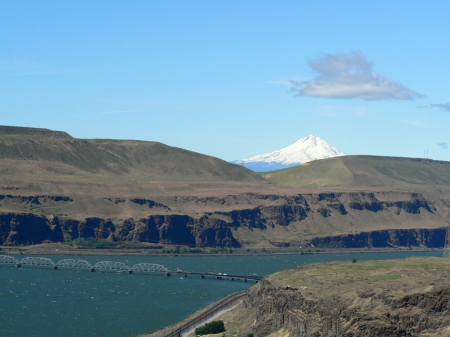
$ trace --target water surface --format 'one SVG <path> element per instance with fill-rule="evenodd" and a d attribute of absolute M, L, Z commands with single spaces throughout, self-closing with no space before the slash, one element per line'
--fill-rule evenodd
<path fill-rule="evenodd" d="M 37 336 L 55 337 L 82 336 L 106 336 L 110 337 L 133 336 L 174 324 L 214 301 L 230 293 L 246 289 L 254 284 L 250 282 L 211 279 L 194 277 L 185 278 L 178 274 L 167 277 L 163 275 L 133 274 L 110 272 L 97 272 L 92 273 L 87 270 L 76 270 L 41 268 L 0 266 L 0 336 L 8 337 Z M 254 274 L 264 276 L 281 270 L 293 268 L 301 264 L 339 260 L 352 260 L 405 258 L 412 256 L 441 256 L 442 252 L 397 252 L 395 253 L 359 253 L 337 254 L 245 256 L 180 256 L 176 257 L 164 256 L 151 257 L 147 256 L 132 257 L 114 256 L 44 256 L 56 262 L 65 258 L 79 258 L 93 263 L 104 260 L 124 262 L 130 266 L 143 262 L 161 264 L 171 270 L 181 269 L 196 272 L 220 272 L 230 274 Z"/>

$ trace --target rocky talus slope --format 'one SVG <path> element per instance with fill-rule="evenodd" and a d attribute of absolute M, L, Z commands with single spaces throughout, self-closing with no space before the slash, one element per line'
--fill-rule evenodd
<path fill-rule="evenodd" d="M 251 332 L 256 336 L 314 337 L 329 336 L 450 336 L 450 282 L 448 278 L 450 260 L 439 258 L 411 258 L 406 260 L 341 262 L 301 266 L 296 270 L 284 271 L 270 276 L 252 288 L 245 299 L 243 312 L 247 311 L 246 315 L 237 314 L 233 321 L 242 323 L 242 330 L 238 335 L 245 336 Z M 248 311 L 254 313 L 249 316 Z"/>

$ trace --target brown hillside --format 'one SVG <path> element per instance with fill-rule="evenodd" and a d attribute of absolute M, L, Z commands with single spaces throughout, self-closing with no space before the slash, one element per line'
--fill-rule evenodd
<path fill-rule="evenodd" d="M 314 161 L 294 167 L 262 174 L 264 178 L 276 185 L 287 187 L 342 190 L 355 189 L 398 189 L 421 190 L 439 187 L 450 187 L 450 162 L 432 160 L 428 159 L 373 156 L 344 156 Z"/>
<path fill-rule="evenodd" d="M 265 182 L 262 178 L 253 172 L 238 165 L 234 165 L 217 158 L 170 146 L 155 142 L 123 140 L 104 140 L 100 139 L 90 140 L 76 139 L 64 132 L 41 129 L 10 127 L 2 126 L 0 130 L 0 172 L 5 175 L 20 175 L 37 176 L 41 175 L 112 176 L 118 175 L 164 181 L 259 182 Z"/>

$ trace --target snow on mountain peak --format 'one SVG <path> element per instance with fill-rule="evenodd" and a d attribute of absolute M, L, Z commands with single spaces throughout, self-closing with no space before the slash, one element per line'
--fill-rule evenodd
<path fill-rule="evenodd" d="M 281 149 L 268 153 L 257 155 L 246 159 L 235 161 L 234 163 L 242 164 L 251 168 L 256 164 L 262 165 L 265 168 L 275 169 L 292 166 L 308 162 L 314 160 L 346 155 L 316 135 L 311 134 L 300 139 L 291 145 Z M 257 171 L 259 169 L 253 169 Z"/>

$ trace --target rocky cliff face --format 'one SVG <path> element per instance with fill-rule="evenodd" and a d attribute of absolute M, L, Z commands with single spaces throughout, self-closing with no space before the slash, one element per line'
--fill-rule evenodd
<path fill-rule="evenodd" d="M 51 222 L 49 222 L 47 218 L 28 213 L 29 214 L 4 213 L 0 215 L 0 244 L 9 245 L 21 245 L 37 244 L 45 242 L 63 242 L 63 233 L 60 226 Z"/>
<path fill-rule="evenodd" d="M 256 335 L 267 335 L 284 329 L 288 331 L 290 337 L 351 336 L 414 336 L 425 330 L 430 329 L 436 330 L 448 326 L 450 319 L 447 315 L 449 311 L 450 286 L 434 287 L 430 292 L 413 294 L 397 297 L 388 292 L 378 295 L 369 291 L 360 291 L 356 299 L 349 299 L 334 295 L 327 299 L 307 299 L 295 288 L 288 287 L 282 288 L 276 288 L 266 281 L 262 281 L 260 285 L 254 288 L 243 302 L 246 307 L 256 308 L 256 321 L 252 331 Z"/>
<path fill-rule="evenodd" d="M 147 209 L 151 212 L 166 213 L 126 219 L 113 223 L 109 218 L 89 217 L 84 219 L 56 216 L 46 217 L 30 213 L 2 213 L 0 219 L 0 244 L 26 244 L 87 238 L 115 241 L 134 241 L 207 247 L 221 246 L 228 247 L 240 247 L 247 244 L 239 233 L 243 232 L 266 236 L 272 245 L 284 247 L 299 243 L 319 247 L 333 247 L 348 248 L 410 246 L 440 247 L 444 245 L 445 232 L 443 228 L 446 224 L 443 217 L 436 209 L 433 202 L 418 194 L 390 195 L 383 200 L 373 193 L 325 193 L 288 196 L 249 194 L 239 197 L 245 199 L 246 204 L 255 205 L 251 208 L 240 208 L 236 196 L 230 196 L 226 198 L 202 198 L 190 197 L 167 200 L 163 203 L 143 198 L 106 198 L 116 208 L 128 203 Z M 19 203 L 35 207 L 43 203 L 54 205 L 74 203 L 72 198 L 57 196 L 18 196 L 2 195 L 0 199 L 10 203 Z M 196 215 L 176 214 L 176 209 L 181 204 L 195 204 L 206 212 Z M 332 228 L 340 226 L 344 234 L 334 235 L 325 235 L 320 233 L 332 232 Z M 363 228 L 365 223 L 369 230 L 346 234 L 347 228 L 354 228 Z M 382 219 L 388 229 L 377 229 Z M 427 221 L 428 228 L 419 227 L 422 221 Z M 271 239 L 275 230 L 279 239 Z M 280 228 L 284 231 L 284 237 L 280 236 Z M 222 210 L 225 204 L 230 210 Z M 410 223 L 415 221 L 417 226 L 413 227 Z"/>
<path fill-rule="evenodd" d="M 441 336 L 438 332 L 448 328 L 450 321 L 450 284 L 447 280 L 438 281 L 446 272 L 446 267 L 439 266 L 442 262 L 434 261 L 435 267 L 428 269 L 424 267 L 428 260 L 424 259 L 419 267 L 416 260 L 405 268 L 401 267 L 403 261 L 393 262 L 399 266 L 397 270 L 389 270 L 391 266 L 384 261 L 382 266 L 372 266 L 372 261 L 361 267 L 347 268 L 339 268 L 317 265 L 297 272 L 309 274 L 301 283 L 295 286 L 280 286 L 273 275 L 252 287 L 244 301 L 244 308 L 255 310 L 255 319 L 250 330 L 241 336 L 245 336 L 250 332 L 256 335 L 266 336 L 282 331 L 284 336 L 294 337 L 345 336 Z M 295 272 L 286 271 L 281 277 L 288 275 L 285 281 L 295 282 Z M 374 272 L 365 272 L 364 268 L 375 268 Z M 309 276 L 313 281 L 306 281 Z M 319 271 L 313 271 L 317 267 Z"/>
<path fill-rule="evenodd" d="M 387 230 L 367 232 L 337 236 L 332 236 L 315 238 L 309 241 L 313 246 L 320 247 L 351 248 L 355 248 L 372 247 L 376 248 L 395 247 L 416 247 L 420 246 L 434 248 L 444 246 L 444 241 L 446 233 L 446 228 L 439 228 L 435 229 L 417 229 Z"/>

